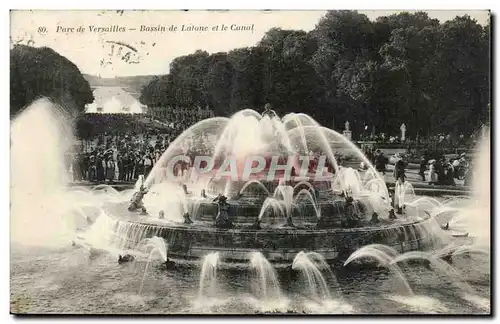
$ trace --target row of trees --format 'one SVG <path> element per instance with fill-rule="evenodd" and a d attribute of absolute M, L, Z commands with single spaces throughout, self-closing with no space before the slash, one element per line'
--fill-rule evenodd
<path fill-rule="evenodd" d="M 28 105 L 33 101 L 41 97 L 47 97 L 64 107 L 68 113 L 74 115 L 85 110 L 85 104 L 92 103 L 94 99 L 92 91 L 88 82 L 86 81 L 76 65 L 50 48 L 44 47 L 38 48 L 20 44 L 14 46 L 10 51 L 10 114 L 11 118 L 17 115 L 19 111 Z"/>
<path fill-rule="evenodd" d="M 171 64 L 169 74 L 154 79 L 142 89 L 141 102 L 149 106 L 179 105 L 210 106 L 217 115 L 229 115 L 242 108 L 261 109 L 267 101 L 281 115 L 291 112 L 303 112 L 309 114 L 325 126 L 342 129 L 346 120 L 350 121 L 353 131 L 359 135 L 367 125 L 370 132 L 375 126 L 376 133 L 399 134 L 399 127 L 403 121 L 408 127 L 407 136 L 426 136 L 438 133 L 468 134 L 489 120 L 490 84 L 490 25 L 482 26 L 467 15 L 442 23 L 423 12 L 397 14 L 370 21 L 367 16 L 354 11 L 329 11 L 310 32 L 272 28 L 256 46 L 212 54 L 199 50 L 192 54 L 176 58 Z"/>

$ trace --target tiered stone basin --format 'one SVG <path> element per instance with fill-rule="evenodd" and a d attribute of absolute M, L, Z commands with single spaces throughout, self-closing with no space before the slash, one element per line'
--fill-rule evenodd
<path fill-rule="evenodd" d="M 228 263 L 249 263 L 249 252 L 260 251 L 272 264 L 289 266 L 299 251 L 314 251 L 323 255 L 328 262 L 345 261 L 350 254 L 361 247 L 370 244 L 382 244 L 390 246 L 401 252 L 416 250 L 425 250 L 433 245 L 434 239 L 429 228 L 433 219 L 410 220 L 404 217 L 391 221 L 383 216 L 380 224 L 374 225 L 370 224 L 370 217 L 373 210 L 367 201 L 363 201 L 363 197 L 357 197 L 353 203 L 357 211 L 363 215 L 363 221 L 353 228 L 342 228 L 342 220 L 345 215 L 345 198 L 331 191 L 329 181 L 315 184 L 313 188 L 306 184 L 297 186 L 294 193 L 306 188 L 314 192 L 314 200 L 301 200 L 294 202 L 292 217 L 295 227 L 285 227 L 285 217 L 272 212 L 272 208 L 263 213 L 261 229 L 256 229 L 252 226 L 258 218 L 265 199 L 271 195 L 278 183 L 265 181 L 261 183 L 268 188 L 267 193 L 260 185 L 250 186 L 238 197 L 244 182 L 235 182 L 231 184 L 233 199 L 228 199 L 230 217 L 234 225 L 232 229 L 218 229 L 214 227 L 214 221 L 218 211 L 218 205 L 212 200 L 225 185 L 221 183 L 213 183 L 207 187 L 207 197 L 191 194 L 186 199 L 189 214 L 194 223 L 190 224 L 159 219 L 155 217 L 141 216 L 136 213 L 128 213 L 116 223 L 114 231 L 120 246 L 132 248 L 145 238 L 156 236 L 163 238 L 168 245 L 168 257 L 173 260 L 197 260 L 212 252 L 219 252 L 221 260 Z M 322 221 L 318 228 L 318 210 Z M 120 209 L 126 210 L 126 206 L 119 206 Z M 297 184 L 289 183 L 292 187 Z"/>
<path fill-rule="evenodd" d="M 384 244 L 392 247 L 401 252 L 416 250 L 425 250 L 433 245 L 434 237 L 426 236 L 428 232 L 420 229 L 429 225 L 430 219 L 422 222 L 397 223 L 387 226 L 367 227 L 347 229 L 326 229 L 322 230 L 302 228 L 272 228 L 256 230 L 246 228 L 220 229 L 214 228 L 209 222 L 200 222 L 189 225 L 163 222 L 159 220 L 152 220 L 146 217 L 131 216 L 117 222 L 114 231 L 119 244 L 125 247 L 132 247 L 139 243 L 142 239 L 155 236 L 162 237 L 168 245 L 168 255 L 171 260 L 197 260 L 212 252 L 219 252 L 222 261 L 232 263 L 247 263 L 249 259 L 249 252 L 258 251 L 262 252 L 269 261 L 276 265 L 290 265 L 298 252 L 303 251 L 314 251 L 322 254 L 329 263 L 342 262 L 346 260 L 349 255 L 357 249 L 368 244 Z"/>

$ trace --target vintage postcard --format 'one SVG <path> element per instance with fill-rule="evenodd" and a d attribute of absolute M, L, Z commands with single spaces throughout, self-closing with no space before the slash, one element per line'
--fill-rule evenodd
<path fill-rule="evenodd" d="M 333 10 L 329 11 L 133 10 L 88 10 L 76 11 L 13 10 L 10 15 L 11 241 L 10 298 L 11 314 L 136 314 L 250 314 L 416 314 L 491 314 L 490 184 L 491 32 L 490 11 L 393 11 Z"/>

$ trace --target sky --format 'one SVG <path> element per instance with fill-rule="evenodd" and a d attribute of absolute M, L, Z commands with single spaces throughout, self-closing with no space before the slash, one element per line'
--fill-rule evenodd
<path fill-rule="evenodd" d="M 168 73 L 170 62 L 176 57 L 192 53 L 199 49 L 212 53 L 255 45 L 271 27 L 278 27 L 283 29 L 312 30 L 326 11 L 229 11 L 225 12 L 191 11 L 187 12 L 177 11 L 125 11 L 121 14 L 114 11 L 94 11 L 90 10 L 70 11 L 11 11 L 11 39 L 16 42 L 27 43 L 37 47 L 47 45 L 76 64 L 82 73 L 107 77 L 138 75 L 158 75 Z M 484 10 L 455 11 L 447 10 L 427 11 L 430 17 L 444 21 L 466 14 L 477 20 L 480 24 L 486 24 L 489 18 L 489 12 Z M 401 11 L 373 10 L 366 11 L 358 10 L 373 20 L 380 16 L 390 15 Z M 131 52 L 130 61 L 139 62 L 135 64 L 126 63 L 121 59 L 128 49 L 119 44 L 128 44 L 136 50 Z M 141 31 L 141 26 L 155 27 L 160 25 L 168 29 L 164 32 Z M 181 31 L 182 26 L 206 26 L 208 31 Z M 99 32 L 94 30 L 99 27 L 117 30 L 121 28 L 125 31 Z M 169 26 L 177 26 L 177 31 L 168 31 Z M 240 28 L 245 30 L 231 30 L 231 26 Z M 227 31 L 222 31 L 222 25 L 226 27 Z M 79 31 L 80 26 L 85 29 Z"/>

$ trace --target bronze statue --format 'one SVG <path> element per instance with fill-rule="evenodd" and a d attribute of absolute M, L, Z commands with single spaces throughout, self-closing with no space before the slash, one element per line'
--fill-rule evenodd
<path fill-rule="evenodd" d="M 394 208 L 393 208 L 389 211 L 389 215 L 388 218 L 392 220 L 397 219 L 396 215 L 395 214 Z"/>
<path fill-rule="evenodd" d="M 375 212 L 373 212 L 372 217 L 370 221 L 371 224 L 379 224 L 380 222 L 379 217 L 378 219 L 378 214 Z"/>
<path fill-rule="evenodd" d="M 272 110 L 271 109 L 271 105 L 268 103 L 266 103 L 264 107 L 264 111 L 262 115 L 265 116 L 270 114 Z"/>
<path fill-rule="evenodd" d="M 183 216 L 184 220 L 184 224 L 192 224 L 193 222 L 190 218 L 190 217 L 189 213 L 185 213 Z"/>
<path fill-rule="evenodd" d="M 295 227 L 295 224 L 294 226 L 293 221 L 291 215 L 288 215 L 286 219 L 285 227 Z"/>
<path fill-rule="evenodd" d="M 262 114 L 263 118 L 265 116 L 269 116 L 271 118 L 275 116 L 277 114 L 271 109 L 271 105 L 268 103 L 266 103 L 264 107 L 264 112 Z"/>
<path fill-rule="evenodd" d="M 354 204 L 354 199 L 347 193 L 345 193 L 345 206 L 344 208 L 345 212 L 344 217 L 342 220 L 342 226 L 345 228 L 353 228 L 358 226 L 359 224 L 359 220 L 357 215 L 356 212 Z"/>
<path fill-rule="evenodd" d="M 134 261 L 135 259 L 134 255 L 128 254 L 123 255 L 125 256 L 119 255 L 118 262 L 120 264 Z"/>
<path fill-rule="evenodd" d="M 142 201 L 145 195 L 148 191 L 145 187 L 141 185 L 139 191 L 135 192 L 132 197 L 128 208 L 129 211 L 134 211 L 141 210 L 142 213 L 146 213 L 146 209 Z"/>
<path fill-rule="evenodd" d="M 232 228 L 233 226 L 229 216 L 229 209 L 230 205 L 227 202 L 227 197 L 221 194 L 220 194 L 212 201 L 218 203 L 218 213 L 215 219 L 215 227 L 220 228 Z"/>

